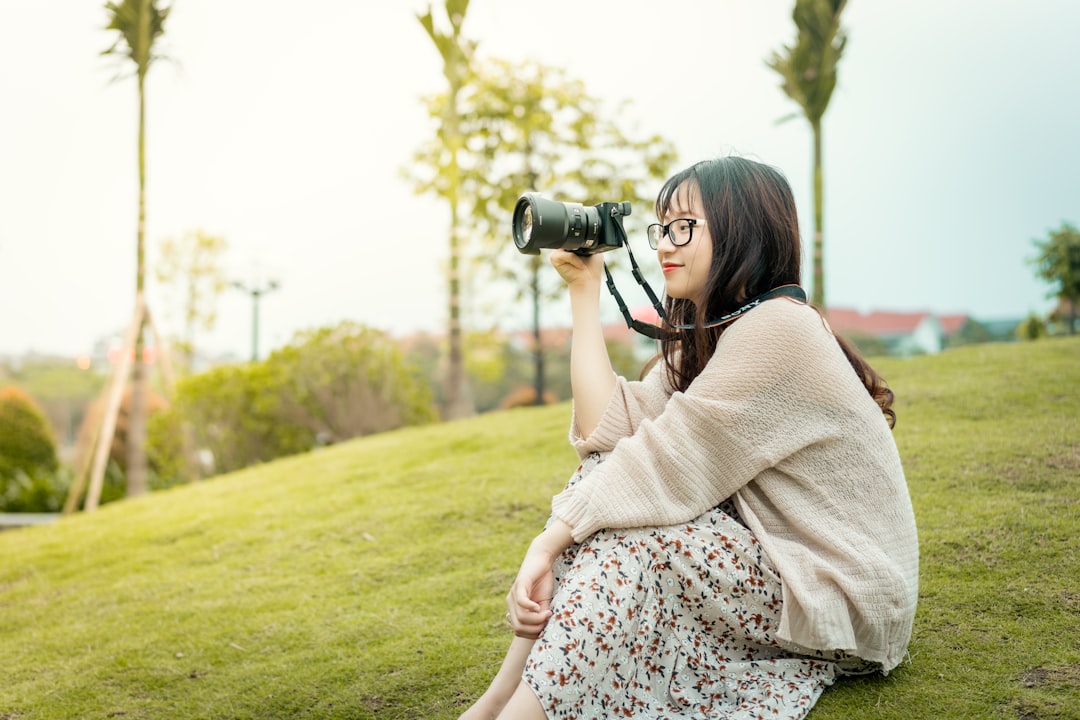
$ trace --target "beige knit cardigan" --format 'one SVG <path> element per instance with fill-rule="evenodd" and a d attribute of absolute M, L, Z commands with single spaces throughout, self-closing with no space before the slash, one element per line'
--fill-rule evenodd
<path fill-rule="evenodd" d="M 896 445 L 884 416 L 853 371 L 821 316 L 809 306 L 781 298 L 767 301 L 736 321 L 720 338 L 713 358 L 685 392 L 673 392 L 661 361 L 641 382 L 617 378 L 616 390 L 591 436 L 583 438 L 572 420 L 570 440 L 581 457 L 593 452 L 611 453 L 605 461 L 579 483 L 553 498 L 553 513 L 569 524 L 579 543 L 598 530 L 687 523 L 731 496 L 742 518 L 761 543 L 782 580 L 783 602 L 779 639 L 807 649 L 842 650 L 891 669 L 903 660 L 917 603 L 918 543 L 912 506 Z"/>

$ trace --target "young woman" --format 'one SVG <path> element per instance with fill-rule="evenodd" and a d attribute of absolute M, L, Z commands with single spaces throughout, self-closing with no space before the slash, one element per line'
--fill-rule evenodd
<path fill-rule="evenodd" d="M 671 337 L 661 342 L 661 358 L 639 382 L 615 376 L 607 356 L 598 312 L 603 260 L 554 250 L 550 260 L 568 284 L 573 314 L 571 441 L 583 461 L 564 491 L 554 498 L 552 518 L 528 550 L 507 599 L 515 640 L 489 689 L 461 718 L 803 718 L 833 679 L 845 674 L 890 671 L 905 655 L 917 600 L 918 544 L 911 503 L 892 433 L 892 394 L 878 375 L 806 303 L 770 291 L 800 283 L 800 243 L 795 204 L 788 183 L 776 169 L 743 158 L 727 157 L 696 164 L 669 179 L 660 192 L 649 236 L 664 274 Z"/>

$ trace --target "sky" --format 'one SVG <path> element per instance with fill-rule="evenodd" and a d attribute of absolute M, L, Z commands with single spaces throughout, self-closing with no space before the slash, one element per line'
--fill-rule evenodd
<path fill-rule="evenodd" d="M 287 344 L 296 332 L 350 320 L 398 334 L 445 327 L 448 212 L 435 198 L 417 196 L 401 172 L 434 130 L 420 98 L 445 89 L 440 56 L 415 17 L 429 5 L 418 0 L 308 0 L 304 3 L 269 3 L 262 0 L 175 0 L 160 47 L 169 59 L 153 65 L 147 80 L 147 238 L 150 308 L 166 334 L 179 331 L 178 308 L 152 279 L 160 240 L 198 230 L 225 237 L 230 249 L 221 261 L 231 279 L 250 287 L 279 283 L 259 301 L 259 353 Z M 826 292 L 831 307 L 966 314 L 982 320 L 1017 318 L 1051 309 L 1050 286 L 1033 276 L 1034 242 L 1065 222 L 1080 223 L 1080 43 L 1080 4 L 1072 0 L 851 0 L 842 18 L 849 40 L 824 125 Z M 88 354 L 98 340 L 121 333 L 133 312 L 137 202 L 137 91 L 128 68 L 99 53 L 113 43 L 103 2 L 0 0 L 0 354 Z M 790 3 L 771 0 L 472 0 L 463 29 L 483 57 L 564 67 L 611 110 L 629 100 L 617 121 L 636 136 L 658 133 L 676 145 L 679 169 L 698 160 L 737 153 L 777 166 L 791 181 L 806 238 L 812 231 L 811 132 L 796 110 L 765 60 L 795 35 Z M 231 289 L 219 298 L 217 327 L 195 337 L 200 348 L 243 358 L 251 353 L 253 304 L 249 294 Z M 510 306 L 497 319 L 504 326 L 527 323 L 528 314 Z M 544 318 L 551 326 L 570 323 L 566 309 L 553 306 Z M 618 322 L 618 308 L 604 293 L 604 317 Z M 483 328 L 495 321 L 474 310 L 468 320 Z M 591 203 L 615 198 L 560 198 Z"/>

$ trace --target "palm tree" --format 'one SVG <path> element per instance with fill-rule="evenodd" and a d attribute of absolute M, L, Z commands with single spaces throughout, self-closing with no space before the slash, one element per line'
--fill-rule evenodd
<path fill-rule="evenodd" d="M 797 29 L 797 36 L 794 46 L 784 46 L 782 52 L 774 52 L 767 64 L 782 77 L 781 86 L 785 93 L 799 105 L 811 127 L 813 136 L 813 184 L 814 218 L 812 303 L 822 310 L 826 310 L 823 259 L 823 181 L 822 158 L 822 119 L 827 109 L 837 81 L 837 68 L 846 43 L 846 35 L 840 25 L 840 17 L 847 0 L 796 0 L 793 16 Z"/>
<path fill-rule="evenodd" d="M 172 7 L 161 6 L 158 0 L 122 0 L 106 2 L 105 7 L 110 19 L 106 29 L 116 31 L 117 37 L 112 46 L 102 52 L 103 55 L 118 55 L 134 62 L 138 91 L 138 163 L 139 183 L 136 264 L 136 309 L 144 307 L 145 273 L 145 187 L 146 173 L 145 150 L 145 79 L 151 65 L 159 57 L 153 53 L 154 44 L 164 31 L 163 26 Z M 127 450 L 127 496 L 144 494 L 147 490 L 146 473 L 147 467 L 145 451 L 147 411 L 147 376 L 143 360 L 143 334 L 141 326 L 137 332 L 132 370 L 131 414 L 128 419 Z"/>
<path fill-rule="evenodd" d="M 431 5 L 424 14 L 417 14 L 418 19 L 439 51 L 444 63 L 443 71 L 448 83 L 446 102 L 442 109 L 442 120 L 439 133 L 448 155 L 444 177 L 440 179 L 438 193 L 447 200 L 450 212 L 449 264 L 448 271 L 449 306 L 449 350 L 445 396 L 445 417 L 450 420 L 473 414 L 473 403 L 468 394 L 463 344 L 461 316 L 461 283 L 460 170 L 459 157 L 466 141 L 460 129 L 459 96 L 469 78 L 471 60 L 476 44 L 462 36 L 462 27 L 470 0 L 445 0 L 445 7 L 451 28 L 449 33 L 436 30 Z"/>

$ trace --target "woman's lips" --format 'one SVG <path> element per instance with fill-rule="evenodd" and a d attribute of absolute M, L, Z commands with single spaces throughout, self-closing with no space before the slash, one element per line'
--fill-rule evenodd
<path fill-rule="evenodd" d="M 662 265 L 662 272 L 666 274 L 675 270 L 679 269 L 681 266 L 677 264 L 666 263 Z"/>

